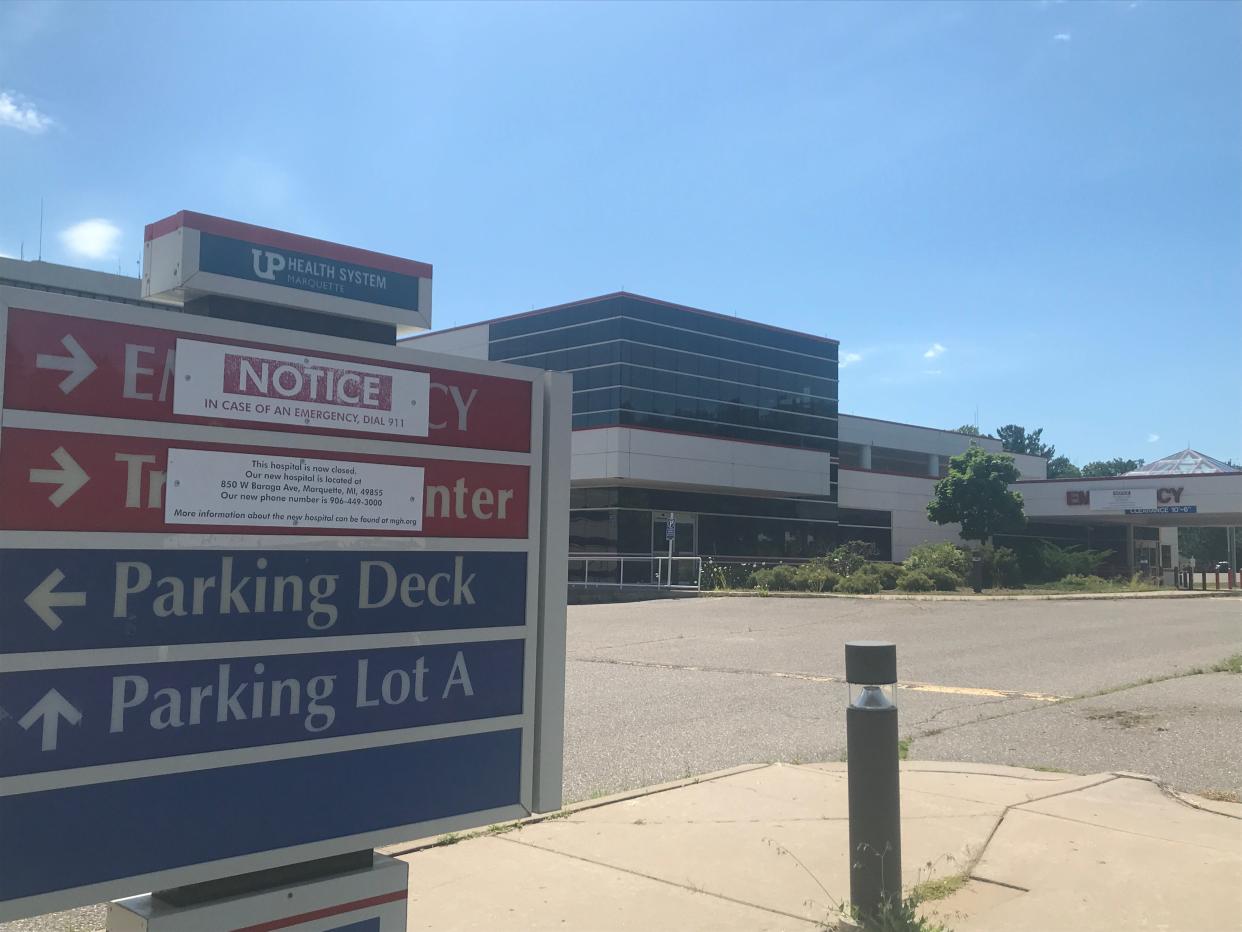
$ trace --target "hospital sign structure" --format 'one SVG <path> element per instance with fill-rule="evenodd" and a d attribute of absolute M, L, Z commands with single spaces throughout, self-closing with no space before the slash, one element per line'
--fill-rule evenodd
<path fill-rule="evenodd" d="M 560 805 L 569 398 L 565 376 L 278 329 L 13 287 L 0 287 L 0 593 L 7 610 L 0 624 L 0 920 L 229 876 L 520 816 Z"/>

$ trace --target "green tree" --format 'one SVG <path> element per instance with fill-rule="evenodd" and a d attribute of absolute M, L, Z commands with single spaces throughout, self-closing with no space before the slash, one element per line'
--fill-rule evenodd
<path fill-rule="evenodd" d="M 1052 460 L 1055 456 L 1055 446 L 1042 443 L 1042 427 L 1028 433 L 1024 427 L 1014 424 L 1010 424 L 997 428 L 996 435 L 1002 442 L 1003 448 L 1006 452 L 1039 456 Z"/>
<path fill-rule="evenodd" d="M 980 436 L 981 432 L 977 426 L 972 424 L 965 424 L 956 428 L 956 432 L 972 436 Z"/>
<path fill-rule="evenodd" d="M 1050 459 L 1047 465 L 1047 478 L 1051 479 L 1062 478 L 1075 478 L 1083 476 L 1081 470 L 1071 462 L 1067 457 L 1063 455 Z"/>
<path fill-rule="evenodd" d="M 1007 488 L 1021 477 L 1012 456 L 989 452 L 973 443 L 965 453 L 950 458 L 946 477 L 935 484 L 933 498 L 926 507 L 929 518 L 939 524 L 960 523 L 962 539 L 986 543 L 995 533 L 1017 530 L 1025 525 L 1022 495 Z"/>
<path fill-rule="evenodd" d="M 1105 461 L 1093 461 L 1086 464 L 1081 471 L 1081 476 L 1090 478 L 1118 476 L 1138 468 L 1143 465 L 1143 460 L 1115 458 Z"/>
<path fill-rule="evenodd" d="M 1179 553 L 1180 557 L 1184 562 L 1194 558 L 1196 566 L 1205 567 L 1222 560 L 1229 562 L 1237 568 L 1238 554 L 1228 554 L 1227 530 L 1223 527 L 1182 527 L 1178 529 Z M 1242 532 L 1236 532 L 1235 537 L 1238 544 L 1238 549 L 1242 551 Z"/>

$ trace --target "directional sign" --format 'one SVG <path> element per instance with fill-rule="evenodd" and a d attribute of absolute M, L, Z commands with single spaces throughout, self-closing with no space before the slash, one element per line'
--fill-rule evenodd
<path fill-rule="evenodd" d="M 225 450 L 200 444 L 159 439 L 5 428 L 0 449 L 0 487 L 24 491 L 0 496 L 0 529 L 152 532 L 207 527 L 240 531 L 260 526 L 268 533 L 331 533 L 361 529 L 383 535 L 418 534 L 439 537 L 525 537 L 527 533 L 528 466 L 349 454 L 300 456 L 291 451 L 276 457 L 266 448 L 232 447 Z M 168 492 L 168 482 L 184 481 L 202 494 L 192 500 Z M 414 527 L 408 506 L 421 495 L 422 527 Z M 344 486 L 326 480 L 343 477 L 363 482 L 348 487 L 359 494 L 343 495 Z M 170 450 L 182 458 L 182 472 L 170 477 Z M 394 471 L 378 478 L 373 464 L 381 464 Z M 226 456 L 229 466 L 196 451 Z"/>
<path fill-rule="evenodd" d="M 271 430 L 382 436 L 447 446 L 529 451 L 531 383 L 508 378 L 332 354 L 298 354 L 244 340 L 228 341 L 171 330 L 12 308 L 9 313 L 4 393 L 6 408 L 136 419 L 236 426 L 245 420 Z M 179 340 L 189 356 L 182 380 L 175 379 Z M 366 377 L 371 376 L 374 404 L 364 405 Z M 298 368 L 274 372 L 296 359 Z M 276 416 L 277 402 L 290 413 Z M 426 379 L 425 405 L 407 404 L 423 398 Z M 414 413 L 410 419 L 398 413 L 403 408 Z M 269 410 L 257 411 L 258 404 L 270 404 Z M 225 408 L 226 398 L 237 406 Z M 383 407 L 384 390 L 390 393 Z"/>
<path fill-rule="evenodd" d="M 0 719 L 0 777 L 137 760 L 306 741 L 518 714 L 522 712 L 523 643 L 522 639 L 377 650 L 244 656 L 205 660 L 72 668 L 0 674 L 0 694 L 6 709 L 26 710 L 19 720 Z"/>
<path fill-rule="evenodd" d="M 57 751 L 60 720 L 65 719 L 70 725 L 77 725 L 82 719 L 82 712 L 66 700 L 63 696 L 53 687 L 18 720 L 18 725 L 24 730 L 29 730 L 37 723 L 41 723 L 40 736 L 40 752 Z"/>
<path fill-rule="evenodd" d="M 193 884 L 548 811 L 560 806 L 570 387 L 568 377 L 509 366 L 342 340 L 0 285 L 0 922 L 132 894 Z M 330 276 L 311 254 L 288 248 L 280 256 L 300 276 Z M 334 274 L 366 269 L 341 253 Z M 222 274 L 198 271 L 194 288 Z"/>
<path fill-rule="evenodd" d="M 53 371 L 64 371 L 68 373 L 60 382 L 58 386 L 61 392 L 67 395 L 71 393 L 95 371 L 97 367 L 71 334 L 66 334 L 60 341 L 69 355 L 38 354 L 36 358 L 36 368 Z"/>
<path fill-rule="evenodd" d="M 0 633 L 0 655 L 55 651 L 335 637 L 519 626 L 525 624 L 527 554 L 519 552 L 326 551 L 282 550 L 12 549 L 0 551 L 0 604 L 8 606 Z"/>

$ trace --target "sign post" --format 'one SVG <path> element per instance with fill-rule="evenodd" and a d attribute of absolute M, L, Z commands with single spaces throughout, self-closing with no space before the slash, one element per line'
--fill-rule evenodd
<path fill-rule="evenodd" d="M 559 808 L 563 723 L 565 542 L 568 500 L 568 376 L 88 298 L 0 286 L 0 595 L 8 607 L 0 623 L 0 746 L 0 921 L 154 891 L 234 884 L 227 920 L 196 902 L 193 922 L 160 894 L 114 907 L 109 929 L 238 927 L 236 877 L 344 857 L 382 845 Z M 371 860 L 366 882 L 285 878 L 288 896 L 254 892 L 255 909 L 284 909 L 262 921 L 328 915 L 346 900 L 398 902 L 404 929 L 404 867 Z M 343 926 L 387 930 L 394 921 L 378 902 L 340 916 Z M 63 846 L 70 834 L 92 838 L 90 845 Z"/>
<path fill-rule="evenodd" d="M 666 519 L 665 529 L 668 551 L 667 585 L 671 588 L 673 583 L 673 566 L 672 561 L 674 554 L 674 545 L 676 534 L 676 512 L 669 512 Z"/>

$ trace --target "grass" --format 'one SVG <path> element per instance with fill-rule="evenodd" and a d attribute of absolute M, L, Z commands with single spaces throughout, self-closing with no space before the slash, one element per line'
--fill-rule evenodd
<path fill-rule="evenodd" d="M 910 747 L 913 739 L 909 737 L 899 739 L 898 746 L 898 752 L 899 760 L 907 760 Z"/>
<path fill-rule="evenodd" d="M 1237 792 L 1226 790 L 1205 789 L 1199 793 L 1203 798 L 1219 802 L 1238 803 L 1241 801 Z"/>
<path fill-rule="evenodd" d="M 1210 673 L 1242 673 L 1242 653 L 1236 653 L 1210 666 L 1197 666 L 1163 675 L 1148 677 L 1073 697 L 1075 699 L 1095 698 L 1173 679 Z"/>
<path fill-rule="evenodd" d="M 1242 672 L 1242 653 L 1236 653 L 1209 668 L 1209 672 L 1222 672 L 1238 674 Z"/>
<path fill-rule="evenodd" d="M 947 898 L 958 891 L 968 882 L 969 878 L 965 871 L 947 876 L 925 880 L 915 885 L 910 893 L 910 897 L 921 903 L 931 902 Z"/>

